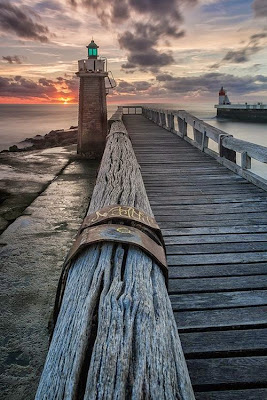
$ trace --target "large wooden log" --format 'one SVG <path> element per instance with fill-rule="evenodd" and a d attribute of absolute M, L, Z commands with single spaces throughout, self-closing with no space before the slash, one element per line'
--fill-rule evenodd
<path fill-rule="evenodd" d="M 183 354 L 173 313 L 161 269 L 147 254 L 135 246 L 110 243 L 93 245 L 83 251 L 73 263 L 69 271 L 63 299 L 44 368 L 36 395 L 36 399 L 153 399 L 195 399 Z M 89 214 L 107 205 L 118 204 L 133 206 L 152 216 L 152 211 L 146 193 L 138 164 L 125 128 L 122 122 L 114 122 L 111 127 L 88 213 Z"/>

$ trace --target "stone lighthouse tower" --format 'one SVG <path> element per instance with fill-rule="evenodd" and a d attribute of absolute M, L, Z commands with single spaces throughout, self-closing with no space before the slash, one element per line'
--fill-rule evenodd
<path fill-rule="evenodd" d="M 78 72 L 75 74 L 80 78 L 79 99 L 78 141 L 77 153 L 86 157 L 94 159 L 101 158 L 105 147 L 105 141 L 107 133 L 107 111 L 106 98 L 105 79 L 108 75 L 105 60 L 98 57 L 98 47 L 93 39 L 88 46 L 88 59 L 83 59 L 78 61 Z"/>

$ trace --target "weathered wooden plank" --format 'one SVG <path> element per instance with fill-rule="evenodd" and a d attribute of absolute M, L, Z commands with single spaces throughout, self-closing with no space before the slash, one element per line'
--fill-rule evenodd
<path fill-rule="evenodd" d="M 169 278 L 180 278 L 209 277 L 224 276 L 261 275 L 265 275 L 267 270 L 267 263 L 263 263 L 259 262 L 261 263 L 237 264 L 208 265 L 177 266 L 179 267 L 170 266 L 169 271 Z"/>
<path fill-rule="evenodd" d="M 234 243 L 239 242 L 237 243 L 254 242 L 262 242 L 267 241 L 267 233 L 252 233 L 248 234 L 228 234 L 206 235 L 190 235 L 184 236 L 180 235 L 176 236 L 165 236 L 165 244 L 168 245 L 196 244 L 221 243 Z"/>
<path fill-rule="evenodd" d="M 259 225 L 241 226 L 231 226 L 227 227 L 223 226 L 214 228 L 214 227 L 187 228 L 167 229 L 162 229 L 163 234 L 165 238 L 168 236 L 173 236 L 182 235 L 180 236 L 189 235 L 205 235 L 228 234 L 233 234 L 254 233 L 267 232 L 267 224 L 263 225 Z"/>
<path fill-rule="evenodd" d="M 188 255 L 172 255 L 167 257 L 168 265 L 198 265 L 221 264 L 225 263 L 225 264 L 257 262 L 267 262 L 267 252 L 254 252 L 252 253 L 232 253 L 214 254 Z"/>
<path fill-rule="evenodd" d="M 201 292 L 196 285 L 194 288 L 194 293 L 190 294 L 171 294 L 170 296 L 172 306 L 174 311 L 195 310 L 215 309 L 224 308 L 230 308 L 261 305 L 267 305 L 267 290 L 251 290 L 258 286 L 247 287 L 247 290 L 242 292 L 238 291 L 230 291 L 222 292 L 220 287 L 216 288 L 216 281 L 214 285 L 218 292 L 214 293 L 196 293 Z M 183 288 L 179 288 L 176 293 L 183 292 Z M 230 281 L 233 278 L 229 278 Z M 172 293 L 172 290 L 169 291 Z M 266 283 L 265 286 L 267 288 Z"/>
<path fill-rule="evenodd" d="M 247 185 L 246 181 L 235 179 L 233 180 L 232 178 L 219 180 L 221 179 L 212 179 L 211 177 L 206 179 L 201 180 L 197 179 L 196 180 L 192 179 L 188 180 L 188 178 L 181 179 L 177 179 L 169 183 L 172 183 L 174 187 L 176 186 L 180 186 L 182 183 L 185 187 L 190 186 L 188 187 L 193 187 L 197 185 L 200 188 L 206 188 L 219 186 L 226 185 L 232 187 L 232 189 L 237 189 L 240 187 L 245 186 Z M 149 189 L 159 187 L 159 182 L 157 181 L 153 181 L 155 182 L 146 182 L 146 187 L 151 188 Z M 161 188 L 168 187 L 168 183 L 163 180 L 160 185 Z"/>
<path fill-rule="evenodd" d="M 192 174 L 194 175 L 190 175 L 190 183 L 194 183 L 195 182 L 203 184 L 218 184 L 218 180 L 219 181 L 223 184 L 227 184 L 228 182 L 231 184 L 247 184 L 247 181 L 241 177 L 237 175 L 236 176 L 232 176 L 229 174 L 222 174 L 214 175 L 210 174 L 202 175 L 198 175 Z M 188 183 L 188 177 L 181 174 L 179 175 L 177 174 L 173 176 L 169 174 L 168 181 L 168 182 L 181 183 L 183 182 Z M 149 184 L 158 183 L 158 176 L 155 175 L 151 176 L 151 174 L 148 178 L 148 175 L 146 179 L 146 184 Z"/>
<path fill-rule="evenodd" d="M 160 185 L 157 187 L 151 188 L 147 188 L 147 192 L 152 195 L 156 196 L 157 195 L 162 195 L 162 194 L 171 196 L 176 195 L 182 196 L 185 195 L 185 196 L 192 195 L 190 196 L 197 195 L 203 195 L 203 194 L 207 195 L 211 194 L 220 195 L 224 196 L 226 194 L 233 193 L 233 189 L 234 189 L 234 193 L 239 194 L 245 193 L 249 195 L 249 194 L 253 194 L 258 193 L 257 189 L 252 187 L 253 188 L 246 188 L 245 185 L 241 186 L 241 185 L 237 188 L 233 188 L 231 185 L 224 186 L 210 187 L 205 187 L 205 191 L 204 191 L 196 186 L 185 186 L 187 185 L 179 186 L 179 185 L 167 187 L 163 187 Z"/>
<path fill-rule="evenodd" d="M 267 385 L 267 357 L 263 356 L 261 357 L 245 357 L 227 358 L 192 360 L 188 360 L 189 371 L 194 387 L 198 386 L 198 391 L 202 385 L 212 385 L 247 384 L 245 383 L 254 384 L 258 384 Z"/>
<path fill-rule="evenodd" d="M 249 213 L 254 212 L 258 212 L 260 211 L 267 212 L 267 202 L 262 202 L 254 203 L 254 202 L 249 204 L 245 203 L 219 204 L 204 204 L 198 205 L 196 204 L 192 206 L 191 204 L 161 206 L 154 205 L 153 209 L 155 214 L 164 215 L 175 215 L 181 213 L 185 213 L 189 212 L 193 215 L 202 213 L 205 214 L 227 214 L 245 212 Z"/>
<path fill-rule="evenodd" d="M 250 354 L 257 352 L 265 352 L 267 348 L 267 328 L 261 329 L 237 330 L 203 332 L 190 332 L 180 334 L 181 343 L 186 357 L 197 358 L 212 356 L 218 356 L 218 354 L 227 353 L 227 357 L 233 353 L 237 354 L 240 353 Z"/>
<path fill-rule="evenodd" d="M 217 195 L 203 196 L 177 196 L 173 197 L 173 196 L 158 195 L 156 196 L 150 195 L 150 202 L 152 207 L 159 205 L 163 206 L 176 205 L 185 205 L 183 204 L 189 205 L 189 203 L 192 207 L 195 205 L 205 204 L 209 205 L 214 204 L 225 204 L 238 203 L 242 202 L 243 204 L 261 202 L 267 200 L 267 196 L 251 196 L 245 197 L 241 195 L 235 194 L 230 195 L 226 195 L 217 197 Z"/>
<path fill-rule="evenodd" d="M 263 220 L 263 223 L 266 224 L 267 216 L 267 212 L 251 212 L 247 213 L 247 212 L 241 213 L 243 212 L 238 212 L 230 214 L 211 214 L 205 215 L 201 213 L 197 214 L 190 214 L 190 211 L 185 211 L 178 214 L 178 213 L 171 215 L 162 215 L 155 212 L 158 221 L 165 221 L 163 222 L 171 221 L 175 221 L 179 222 L 186 221 L 205 221 L 209 222 L 214 221 L 219 221 L 243 219 L 243 220 L 258 219 Z M 220 224 L 223 225 L 225 224 Z"/>
<path fill-rule="evenodd" d="M 175 312 L 175 318 L 180 332 L 184 330 L 188 331 L 199 330 L 205 330 L 238 327 L 253 327 L 258 325 L 263 326 L 261 325 L 267 326 L 267 317 L 266 306 L 258 306 L 254 307 L 233 308 L 212 310 L 196 311 L 187 311 Z"/>
<path fill-rule="evenodd" d="M 226 243 L 221 243 L 186 244 L 176 245 L 177 244 L 166 245 L 167 255 L 182 254 L 214 254 L 231 253 L 252 252 L 267 251 L 267 242 L 261 241 L 263 242 Z"/>
<path fill-rule="evenodd" d="M 169 293 L 176 293 L 199 292 L 207 292 L 235 290 L 262 289 L 267 288 L 267 275 L 248 275 L 250 276 L 226 277 L 199 278 L 189 279 L 169 279 Z M 223 294 L 221 297 L 224 298 Z M 266 295 L 267 298 L 267 292 Z"/>
<path fill-rule="evenodd" d="M 157 216 L 157 220 L 161 228 L 169 229 L 174 228 L 182 229 L 183 228 L 189 228 L 212 227 L 217 227 L 219 228 L 223 226 L 227 227 L 238 226 L 247 226 L 256 224 L 265 226 L 266 223 L 265 218 L 261 218 L 260 216 L 256 218 L 254 217 L 233 219 L 225 220 L 221 219 L 211 220 L 204 219 L 204 220 L 195 220 L 176 221 L 178 220 L 170 221 L 159 221 L 159 219 Z"/>
<path fill-rule="evenodd" d="M 267 388 L 264 388 L 260 389 L 256 389 L 234 390 L 223 390 L 217 391 L 199 392 L 195 392 L 196 398 L 196 400 L 262 400 L 267 398 Z"/>

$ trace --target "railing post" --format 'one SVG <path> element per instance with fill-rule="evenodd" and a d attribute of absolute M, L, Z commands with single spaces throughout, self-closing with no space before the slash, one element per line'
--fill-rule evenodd
<path fill-rule="evenodd" d="M 251 157 L 248 156 L 247 152 L 242 152 L 241 155 L 241 168 L 244 169 L 251 169 Z"/>
<path fill-rule="evenodd" d="M 204 134 L 203 132 L 202 137 L 201 149 L 204 153 L 205 148 L 208 148 L 209 138 L 207 137 L 206 130 L 204 130 Z"/>
<path fill-rule="evenodd" d="M 183 138 L 186 136 L 187 136 L 187 124 L 185 120 L 185 118 L 183 118 L 177 117 L 178 125 L 179 132 L 180 132 Z"/>
<path fill-rule="evenodd" d="M 220 157 L 221 157 L 225 158 L 234 163 L 236 163 L 236 152 L 233 150 L 228 149 L 223 146 L 223 141 L 224 137 L 233 137 L 233 135 L 226 135 L 222 134 L 220 135 L 219 136 L 219 153 Z"/>
<path fill-rule="evenodd" d="M 156 121 L 157 125 L 160 125 L 160 113 L 161 112 L 157 111 L 157 116 Z"/>
<path fill-rule="evenodd" d="M 162 127 L 166 127 L 166 115 L 164 111 L 160 113 L 162 114 L 161 115 Z"/>
<path fill-rule="evenodd" d="M 171 131 L 175 130 L 174 129 L 174 116 L 171 112 L 170 114 L 167 114 L 168 120 L 168 129 Z"/>
<path fill-rule="evenodd" d="M 202 132 L 201 132 L 194 127 L 193 126 L 194 140 L 198 145 L 202 146 L 202 140 L 203 142 L 202 135 L 203 135 Z"/>

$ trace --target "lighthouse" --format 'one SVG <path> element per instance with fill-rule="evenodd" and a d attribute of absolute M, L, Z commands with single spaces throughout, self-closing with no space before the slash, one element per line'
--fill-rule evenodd
<path fill-rule="evenodd" d="M 90 44 L 86 46 L 88 50 L 88 54 L 87 59 L 78 60 L 78 72 L 75 74 L 80 78 L 79 95 L 79 106 L 78 129 L 78 136 L 77 153 L 87 158 L 96 159 L 101 159 L 104 150 L 107 131 L 107 112 L 106 95 L 105 80 L 108 76 L 108 72 L 106 70 L 106 60 L 99 57 L 98 52 L 99 46 L 92 40 Z"/>
<path fill-rule="evenodd" d="M 226 93 L 226 92 L 222 86 L 219 92 L 219 105 L 227 105 L 231 104 L 229 99 Z"/>

